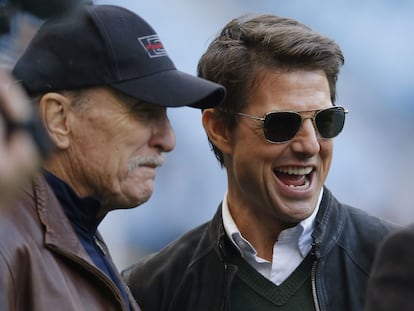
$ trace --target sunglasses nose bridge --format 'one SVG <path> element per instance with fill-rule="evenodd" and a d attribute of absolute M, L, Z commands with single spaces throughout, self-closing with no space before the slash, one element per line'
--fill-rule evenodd
<path fill-rule="evenodd" d="M 309 112 L 300 112 L 301 113 L 297 113 L 300 115 L 301 119 L 301 127 L 302 127 L 305 121 L 309 119 L 310 119 L 315 128 L 316 128 L 315 119 L 316 114 L 314 112 L 310 115 L 309 116 Z M 304 113 L 308 114 L 306 115 L 304 115 Z"/>
<path fill-rule="evenodd" d="M 299 132 L 301 128 L 303 128 L 305 121 L 309 119 L 310 120 L 311 120 L 312 125 L 316 135 L 320 135 L 319 134 L 318 128 L 315 121 L 315 114 L 314 114 L 310 116 L 301 116 L 301 124 L 298 130 Z"/>

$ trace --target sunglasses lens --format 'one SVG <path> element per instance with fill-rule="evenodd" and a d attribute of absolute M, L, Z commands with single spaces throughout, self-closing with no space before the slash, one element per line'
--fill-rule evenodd
<path fill-rule="evenodd" d="M 264 122 L 264 134 L 267 140 L 274 142 L 283 142 L 287 141 L 291 139 L 295 136 L 301 125 L 302 120 L 300 115 L 296 113 L 290 112 L 274 112 L 266 115 Z"/>
<path fill-rule="evenodd" d="M 318 112 L 315 118 L 315 122 L 319 133 L 323 138 L 332 138 L 338 135 L 342 130 L 344 125 L 345 117 L 345 112 L 344 108 L 340 107 L 331 107 L 333 108 L 326 109 Z"/>

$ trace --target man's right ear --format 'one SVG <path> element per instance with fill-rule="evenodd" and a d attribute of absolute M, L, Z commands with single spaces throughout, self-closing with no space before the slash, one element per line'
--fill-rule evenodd
<path fill-rule="evenodd" d="M 58 149 L 65 149 L 69 147 L 70 143 L 70 127 L 68 123 L 68 116 L 69 108 L 71 104 L 71 100 L 67 97 L 59 93 L 50 92 L 42 96 L 39 102 L 39 109 L 40 117 L 46 130 L 54 144 Z"/>
<path fill-rule="evenodd" d="M 230 154 L 232 149 L 231 143 L 230 134 L 226 126 L 216 110 L 214 108 L 204 109 L 202 115 L 202 123 L 211 143 L 224 153 Z"/>

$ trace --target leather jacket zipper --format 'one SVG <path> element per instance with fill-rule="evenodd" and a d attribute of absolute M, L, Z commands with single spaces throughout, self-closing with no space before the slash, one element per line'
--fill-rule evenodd
<path fill-rule="evenodd" d="M 314 259 L 313 263 L 312 264 L 311 275 L 312 293 L 315 309 L 315 311 L 321 311 L 318 299 L 316 285 L 316 272 L 318 261 L 316 257 L 315 250 L 316 244 L 314 241 L 312 244 L 312 256 Z"/>
<path fill-rule="evenodd" d="M 237 267 L 233 265 L 228 263 L 226 260 L 226 252 L 224 244 L 225 243 L 221 240 L 218 245 L 219 255 L 223 265 L 223 295 L 219 308 L 220 311 L 227 311 L 229 307 L 229 302 L 232 282 L 237 272 Z"/>
<path fill-rule="evenodd" d="M 317 260 L 314 260 L 313 264 L 312 265 L 311 277 L 312 287 L 312 293 L 315 309 L 315 311 L 320 311 L 319 303 L 317 295 L 316 284 L 316 274 Z"/>
<path fill-rule="evenodd" d="M 224 293 L 221 305 L 220 307 L 220 311 L 226 311 L 227 302 L 228 296 L 227 294 L 228 290 L 227 291 L 228 283 L 227 277 L 228 271 L 228 266 L 225 262 L 224 264 Z"/>
<path fill-rule="evenodd" d="M 228 265 L 225 261 L 226 255 L 225 257 L 225 252 L 223 243 L 221 240 L 218 244 L 218 248 L 221 261 L 223 262 L 224 272 L 224 291 L 223 296 L 220 307 L 220 311 L 226 311 L 228 295 L 227 293 L 228 291 Z"/>
<path fill-rule="evenodd" d="M 102 255 L 106 257 L 107 255 L 107 254 L 104 247 L 99 239 L 94 235 L 93 237 L 93 241 L 96 247 L 98 248 Z"/>

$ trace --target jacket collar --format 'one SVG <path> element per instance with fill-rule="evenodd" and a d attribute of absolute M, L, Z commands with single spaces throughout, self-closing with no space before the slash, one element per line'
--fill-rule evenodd
<path fill-rule="evenodd" d="M 323 256 L 328 253 L 330 249 L 334 246 L 343 230 L 346 218 L 344 209 L 340 209 L 340 204 L 331 193 L 328 188 L 324 187 L 322 199 L 319 208 L 315 221 L 315 227 L 312 234 L 313 242 L 313 253 L 318 258 Z M 213 246 L 218 253 L 221 259 L 225 261 L 226 255 L 224 244 L 224 242 L 226 235 L 222 218 L 222 204 L 221 202 L 209 226 L 208 235 L 209 233 L 209 240 L 213 242 Z M 204 251 L 207 251 L 207 245 Z"/>
<path fill-rule="evenodd" d="M 346 210 L 340 207 L 340 203 L 335 198 L 329 190 L 325 186 L 324 192 L 318 213 L 315 220 L 315 228 L 312 235 L 313 241 L 313 252 L 316 258 L 324 257 L 329 251 L 336 243 L 343 230 L 346 219 Z"/>
<path fill-rule="evenodd" d="M 73 228 L 51 188 L 48 184 L 43 176 L 41 174 L 35 178 L 33 188 L 33 195 L 35 199 L 36 208 L 41 222 L 44 228 L 44 242 L 47 247 L 57 252 L 64 253 L 72 257 L 77 257 L 93 265 L 91 259 L 82 246 Z"/>
<path fill-rule="evenodd" d="M 226 261 L 227 253 L 225 245 L 226 235 L 225 229 L 223 224 L 222 213 L 222 203 L 220 203 L 218 208 L 210 223 L 208 227 L 209 240 L 213 242 L 212 245 L 217 253 L 221 261 Z"/>

